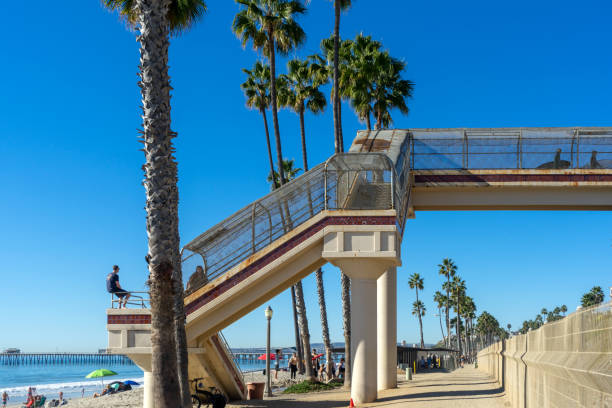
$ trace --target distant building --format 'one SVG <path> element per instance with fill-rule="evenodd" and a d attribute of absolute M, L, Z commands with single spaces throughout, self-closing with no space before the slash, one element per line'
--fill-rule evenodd
<path fill-rule="evenodd" d="M 20 349 L 16 348 L 8 348 L 4 350 L 3 349 L 3 353 L 12 354 L 18 354 L 20 353 Z"/>

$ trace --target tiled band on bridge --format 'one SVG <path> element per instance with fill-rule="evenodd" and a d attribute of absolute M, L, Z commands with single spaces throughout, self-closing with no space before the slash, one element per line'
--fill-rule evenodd
<path fill-rule="evenodd" d="M 294 248 L 327 226 L 334 225 L 396 225 L 396 216 L 328 216 L 290 239 L 240 271 L 230 278 L 224 281 L 185 306 L 185 311 L 187 315 L 192 313 L 231 288 L 235 286 L 267 265 L 277 259 L 290 250 Z"/>

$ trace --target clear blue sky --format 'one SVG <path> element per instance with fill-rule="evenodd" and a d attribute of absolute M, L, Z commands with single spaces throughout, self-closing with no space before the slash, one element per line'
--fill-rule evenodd
<path fill-rule="evenodd" d="M 93 350 L 106 345 L 105 310 L 109 302 L 103 282 L 113 263 L 121 266 L 121 283 L 130 290 L 144 289 L 146 242 L 142 164 L 144 160 L 136 135 L 139 128 L 138 47 L 134 33 L 96 1 L 66 0 L 60 5 L 55 2 L 2 2 L 0 10 L 5 19 L 1 26 L 3 95 L 0 99 L 0 171 L 3 191 L 0 209 L 0 255 L 3 265 L 0 301 L 1 347 L 20 347 L 26 350 Z M 488 1 L 385 1 L 359 0 L 342 18 L 342 35 L 370 34 L 407 65 L 406 77 L 417 84 L 408 116 L 393 115 L 397 127 L 612 126 L 612 54 L 610 50 L 612 7 L 608 1 L 517 1 L 506 4 Z M 428 212 L 408 222 L 403 244 L 403 262 L 398 279 L 398 340 L 418 341 L 418 324 L 408 311 L 415 295 L 406 286 L 409 273 L 418 272 L 426 278 L 424 297 L 428 312 L 424 322 L 425 342 L 435 342 L 441 337 L 431 295 L 441 284 L 436 265 L 446 256 L 454 258 L 477 307 L 516 327 L 545 307 L 565 304 L 573 311 L 581 295 L 594 285 L 611 286 L 612 214 L 601 212 Z M 173 88 L 172 113 L 180 175 L 180 226 L 183 243 L 268 191 L 263 125 L 259 114 L 246 109 L 239 85 L 244 79 L 241 68 L 251 66 L 258 57 L 251 49 L 243 50 L 229 27 L 238 8 L 234 1 L 210 1 L 208 15 L 191 31 L 172 41 L 170 59 Z M 331 35 L 333 14 L 330 1 L 313 0 L 301 21 L 309 40 L 296 54 L 303 57 L 317 51 L 320 39 Z M 331 111 L 306 118 L 311 166 L 325 160 L 333 151 Z M 232 347 L 265 344 L 263 308 L 259 308 L 225 331 Z M 324 267 L 332 340 L 342 341 L 338 269 Z M 286 346 L 292 342 L 289 295 L 285 292 L 269 303 L 275 308 L 273 343 Z M 279 113 L 284 155 L 301 161 L 297 116 L 289 112 Z M 313 342 L 321 339 L 313 277 L 304 281 Z M 350 141 L 361 126 L 346 105 L 343 114 L 345 140 Z"/>

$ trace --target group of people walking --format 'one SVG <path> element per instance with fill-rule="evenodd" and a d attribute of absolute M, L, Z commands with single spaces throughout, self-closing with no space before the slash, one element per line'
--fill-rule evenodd
<path fill-rule="evenodd" d="M 322 354 L 317 353 L 316 349 L 312 349 L 312 369 L 315 377 L 320 381 L 329 381 L 335 378 L 344 379 L 345 367 L 345 359 L 341 357 L 339 364 L 336 364 L 332 358 L 329 362 L 322 361 Z M 296 353 L 294 351 L 288 361 L 287 368 L 289 370 L 291 379 L 296 379 L 299 368 L 299 360 Z M 275 379 L 278 379 L 278 373 L 280 370 L 280 357 L 283 350 L 277 349 L 276 351 L 275 370 Z M 331 365 L 330 366 L 331 379 L 328 375 L 328 369 L 327 364 Z M 305 365 L 305 361 L 301 362 Z"/>

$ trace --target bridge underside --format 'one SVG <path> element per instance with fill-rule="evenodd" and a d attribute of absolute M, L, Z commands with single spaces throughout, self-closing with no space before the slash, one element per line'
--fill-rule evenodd
<path fill-rule="evenodd" d="M 441 170 L 415 171 L 411 199 L 410 211 L 429 210 L 612 210 L 612 170 L 536 170 Z"/>

